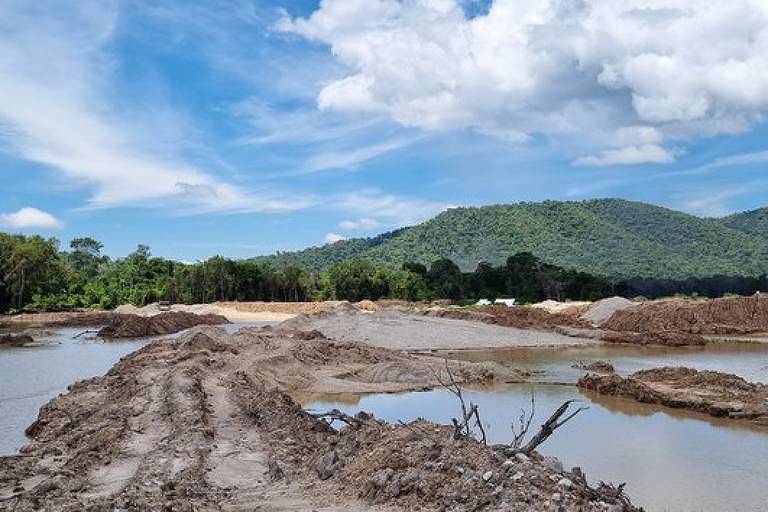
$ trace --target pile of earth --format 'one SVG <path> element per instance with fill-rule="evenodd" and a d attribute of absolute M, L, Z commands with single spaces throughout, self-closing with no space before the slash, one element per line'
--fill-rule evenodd
<path fill-rule="evenodd" d="M 24 313 L 0 317 L 0 326 L 34 325 L 57 326 L 94 326 L 106 324 L 120 316 L 113 312 L 105 311 L 83 310 L 74 310 L 76 311 L 54 312 Z"/>
<path fill-rule="evenodd" d="M 586 328 L 590 327 L 579 319 L 580 308 L 566 309 L 556 313 L 551 313 L 545 309 L 520 306 L 486 306 L 484 307 L 474 307 L 470 309 L 453 307 L 443 308 L 431 308 L 424 311 L 423 315 L 454 319 L 479 321 L 490 324 L 523 329 L 542 329 L 549 330 L 559 326 L 566 326 Z"/>
<path fill-rule="evenodd" d="M 768 332 L 768 296 L 758 293 L 749 297 L 723 298 L 703 301 L 677 300 L 647 302 L 636 306 L 615 312 L 601 327 L 613 331 L 648 332 L 680 332 L 696 334 L 744 334 L 758 332 Z"/>
<path fill-rule="evenodd" d="M 144 316 L 128 314 L 118 315 L 112 318 L 109 324 L 99 330 L 97 336 L 105 338 L 126 338 L 154 336 L 175 333 L 199 325 L 216 325 L 230 323 L 225 317 L 218 315 L 199 315 L 192 313 L 178 311 L 161 313 L 153 316 Z"/>
<path fill-rule="evenodd" d="M 659 345 L 672 347 L 693 346 L 702 346 L 706 344 L 705 338 L 701 335 L 684 332 L 667 331 L 661 332 L 625 332 L 603 331 L 597 339 L 610 343 L 625 343 L 639 345 Z"/>
<path fill-rule="evenodd" d="M 0 334 L 0 346 L 8 346 L 17 347 L 34 342 L 34 340 L 31 336 L 24 334 L 12 334 Z"/>
<path fill-rule="evenodd" d="M 638 402 L 656 404 L 706 413 L 712 416 L 751 421 L 760 424 L 768 425 L 768 385 L 759 383 L 751 383 L 736 375 L 707 370 L 701 371 L 683 367 L 665 367 L 640 371 L 624 378 L 614 373 L 606 374 L 588 374 L 579 379 L 579 386 L 602 394 L 632 398 Z"/>
<path fill-rule="evenodd" d="M 27 429 L 31 440 L 20 456 L 0 457 L 0 507 L 19 512 L 38 510 L 88 511 L 115 510 L 208 510 L 251 511 L 257 506 L 264 510 L 391 510 L 489 510 L 636 511 L 619 490 L 608 486 L 590 487 L 578 469 L 566 471 L 558 461 L 533 454 L 508 459 L 503 452 L 470 439 L 454 439 L 453 428 L 425 422 L 391 425 L 362 414 L 340 431 L 303 410 L 287 393 L 291 388 L 309 390 L 380 363 L 417 362 L 439 368 L 446 363 L 436 358 L 407 356 L 394 351 L 350 343 L 339 344 L 300 333 L 282 333 L 249 329 L 232 335 L 216 327 L 202 326 L 171 340 L 158 340 L 123 358 L 106 375 L 78 382 L 40 409 L 38 420 Z M 352 381 L 347 388 L 361 393 L 372 387 Z M 473 368 L 472 364 L 450 363 L 460 375 L 459 367 Z"/>
<path fill-rule="evenodd" d="M 569 301 L 563 302 L 550 299 L 549 299 L 533 304 L 530 306 L 535 309 L 543 309 L 550 313 L 558 313 L 565 312 L 573 314 L 580 314 L 586 311 L 591 306 L 592 302 L 582 301 Z"/>

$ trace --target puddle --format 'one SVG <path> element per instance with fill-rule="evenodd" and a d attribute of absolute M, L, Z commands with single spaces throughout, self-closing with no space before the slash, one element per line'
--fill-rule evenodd
<path fill-rule="evenodd" d="M 683 412 L 664 410 L 615 398 L 594 398 L 580 393 L 575 387 L 543 384 L 513 385 L 490 391 L 466 391 L 466 397 L 479 405 L 490 443 L 510 442 L 512 436 L 509 426 L 519 418 L 520 408 L 529 405 L 531 390 L 535 392 L 537 414 L 532 425 L 540 425 L 551 412 L 567 399 L 582 399 L 589 408 L 556 432 L 540 449 L 543 454 L 558 456 L 566 467 L 581 466 L 591 483 L 601 480 L 617 483 L 628 482 L 627 491 L 636 503 L 651 511 L 688 512 L 765 511 L 765 485 L 768 472 L 768 429 L 755 429 L 745 425 Z M 436 422 L 449 424 L 457 409 L 455 398 L 444 390 L 395 395 L 385 394 L 364 396 L 356 403 L 351 403 L 350 397 L 306 403 L 308 409 L 324 410 L 337 408 L 352 415 L 363 409 L 391 422 L 425 417 Z"/>

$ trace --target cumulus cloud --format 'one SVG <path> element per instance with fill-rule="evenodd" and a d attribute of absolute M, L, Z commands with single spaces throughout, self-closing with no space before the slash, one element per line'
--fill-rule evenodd
<path fill-rule="evenodd" d="M 629 146 L 618 149 L 605 150 L 598 156 L 592 156 L 582 157 L 574 161 L 574 165 L 587 166 L 631 165 L 645 163 L 668 163 L 674 161 L 674 154 L 659 145 L 650 144 L 639 146 Z"/>
<path fill-rule="evenodd" d="M 318 106 L 325 110 L 374 112 L 384 114 L 404 125 L 428 130 L 473 129 L 519 143 L 532 134 L 584 137 L 602 155 L 577 159 L 579 164 L 614 165 L 673 161 L 674 154 L 663 147 L 673 141 L 747 130 L 768 112 L 768 4 L 763 0 L 710 1 L 670 0 L 583 0 L 575 3 L 558 0 L 494 0 L 486 11 L 468 18 L 460 0 L 322 0 L 320 7 L 307 18 L 283 17 L 277 28 L 331 47 L 334 57 L 350 71 L 347 75 L 329 82 L 318 95 Z"/>
<path fill-rule="evenodd" d="M 340 241 L 345 240 L 344 236 L 337 233 L 331 232 L 325 235 L 324 239 L 325 243 L 330 244 Z"/>
<path fill-rule="evenodd" d="M 345 230 L 356 230 L 360 229 L 365 230 L 375 229 L 381 225 L 379 221 L 375 219 L 371 218 L 361 218 L 357 220 L 344 220 L 338 223 L 338 228 Z"/>
<path fill-rule="evenodd" d="M 0 214 L 0 226 L 16 229 L 59 229 L 64 226 L 62 222 L 49 213 L 32 207 L 24 207 L 15 212 Z"/>

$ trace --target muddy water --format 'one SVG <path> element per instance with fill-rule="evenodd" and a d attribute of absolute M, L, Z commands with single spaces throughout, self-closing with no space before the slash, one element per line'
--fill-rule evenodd
<path fill-rule="evenodd" d="M 107 341 L 84 337 L 73 339 L 75 335 L 84 331 L 84 327 L 42 329 L 29 332 L 36 341 L 35 346 L 19 347 L 0 347 L 0 455 L 14 454 L 27 442 L 24 432 L 25 428 L 36 419 L 39 408 L 60 393 L 65 392 L 68 385 L 79 380 L 104 374 L 122 357 L 136 350 L 155 338 L 137 339 L 122 341 Z M 249 322 L 222 326 L 230 333 L 242 327 L 260 327 L 271 322 Z M 162 337 L 173 337 L 179 334 Z"/>
<path fill-rule="evenodd" d="M 463 351 L 450 353 L 452 357 L 474 361 L 495 360 L 530 369 L 534 372 L 534 380 L 542 382 L 575 383 L 584 372 L 573 367 L 574 363 L 589 363 L 599 360 L 610 361 L 619 373 L 625 375 L 639 370 L 664 366 L 685 366 L 698 369 L 708 369 L 737 374 L 749 381 L 768 383 L 768 344 L 752 343 L 712 343 L 702 347 L 667 348 L 663 347 L 647 347 L 627 345 L 600 345 L 554 349 L 509 349 L 486 351 Z"/>
<path fill-rule="evenodd" d="M 664 410 L 615 398 L 607 399 L 583 395 L 573 386 L 535 384 L 510 386 L 490 391 L 467 391 L 467 399 L 478 404 L 491 443 L 509 442 L 511 438 L 510 424 L 518 421 L 521 407 L 529 406 L 531 391 L 536 395 L 536 415 L 533 425 L 538 425 L 566 399 L 581 399 L 590 407 L 561 429 L 539 449 L 542 453 L 559 457 L 566 467 L 581 466 L 591 483 L 599 481 L 628 482 L 627 491 L 636 503 L 651 511 L 698 512 L 745 511 L 766 511 L 766 487 L 768 471 L 768 431 L 697 415 Z M 456 414 L 456 398 L 442 390 L 400 395 L 372 395 L 364 397 L 357 403 L 333 401 L 316 401 L 305 405 L 309 409 L 324 410 L 336 407 L 349 413 L 365 410 L 389 421 L 408 420 L 423 417 L 442 423 L 450 423 L 450 418 Z"/>

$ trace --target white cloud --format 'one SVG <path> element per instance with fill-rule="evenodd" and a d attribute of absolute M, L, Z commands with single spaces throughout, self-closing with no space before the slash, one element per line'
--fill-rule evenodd
<path fill-rule="evenodd" d="M 640 146 L 629 146 L 618 149 L 605 150 L 598 156 L 589 156 L 580 158 L 574 161 L 574 165 L 585 166 L 635 165 L 645 163 L 669 163 L 675 160 L 674 154 L 662 147 L 654 144 L 647 144 Z"/>
<path fill-rule="evenodd" d="M 189 211 L 278 211 L 297 208 L 303 201 L 286 200 L 268 192 L 255 194 L 223 181 L 187 162 L 172 145 L 163 144 L 163 129 L 149 123 L 136 124 L 131 116 L 134 109 L 121 98 L 114 98 L 113 70 L 116 64 L 107 50 L 119 18 L 119 5 L 116 1 L 84 0 L 64 9 L 49 2 L 28 2 L 20 1 L 3 2 L 0 12 L 0 125 L 0 142 L 4 142 L 4 149 L 21 158 L 44 165 L 64 175 L 68 181 L 91 188 L 94 192 L 87 203 L 93 208 L 140 203 L 167 206 L 170 199 Z M 155 122 L 164 116 L 155 115 Z"/>
<path fill-rule="evenodd" d="M 14 229 L 59 229 L 64 226 L 62 222 L 49 213 L 32 207 L 24 207 L 15 212 L 10 213 L 0 214 L 0 225 Z"/>
<path fill-rule="evenodd" d="M 366 230 L 375 229 L 381 225 L 379 221 L 375 219 L 371 218 L 361 218 L 357 220 L 344 220 L 338 223 L 338 228 L 345 230 L 359 230 L 357 229 Z"/>
<path fill-rule="evenodd" d="M 341 194 L 334 198 L 332 203 L 334 208 L 348 213 L 352 213 L 367 217 L 378 218 L 383 225 L 398 227 L 416 224 L 428 219 L 453 205 L 430 201 L 407 198 L 385 193 L 377 189 L 364 189 L 353 192 Z"/>
<path fill-rule="evenodd" d="M 661 146 L 667 141 L 743 131 L 768 114 L 768 3 L 763 0 L 716 1 L 666 0 L 583 0 L 575 3 L 556 0 L 495 0 L 482 15 L 467 17 L 459 0 L 323 0 L 318 9 L 307 18 L 283 17 L 277 28 L 330 46 L 335 59 L 349 70 L 346 76 L 330 81 L 318 95 L 318 106 L 325 110 L 374 112 L 386 115 L 404 125 L 430 130 L 471 128 L 518 142 L 530 134 L 567 135 L 589 141 L 594 150 L 609 150 L 594 161 L 622 164 L 672 162 L 672 153 Z"/>
<path fill-rule="evenodd" d="M 324 239 L 325 243 L 330 244 L 340 241 L 345 240 L 344 236 L 337 233 L 330 232 L 325 235 Z"/>

